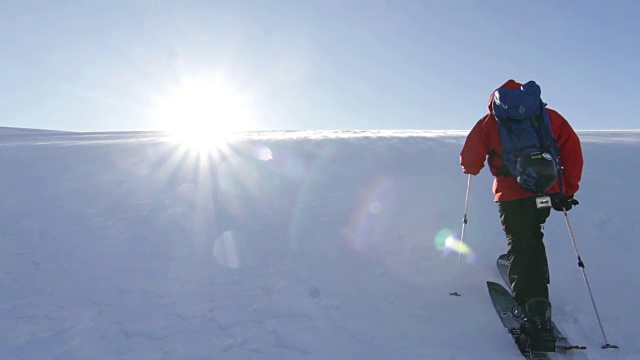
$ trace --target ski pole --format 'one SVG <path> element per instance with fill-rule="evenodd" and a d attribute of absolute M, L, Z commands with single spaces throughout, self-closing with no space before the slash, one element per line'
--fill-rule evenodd
<path fill-rule="evenodd" d="M 463 221 L 462 222 L 462 226 L 460 244 L 461 245 L 464 243 L 464 239 L 465 229 L 467 222 L 467 216 L 469 200 L 470 189 L 471 181 L 471 176 L 469 173 L 465 201 Z M 462 296 L 458 291 L 459 287 L 460 269 L 461 260 L 462 252 L 460 246 L 459 253 L 457 269 L 457 275 L 455 291 L 448 294 L 454 296 Z"/>
<path fill-rule="evenodd" d="M 569 233 L 578 261 L 578 265 L 580 268 L 594 309 L 596 317 L 604 339 L 605 345 L 601 346 L 602 349 L 616 349 L 619 347 L 617 345 L 613 345 L 608 342 L 602 322 L 597 308 L 591 288 L 586 274 L 585 267 L 584 263 L 581 258 L 570 222 L 567 210 L 563 206 L 563 210 L 567 226 Z"/>

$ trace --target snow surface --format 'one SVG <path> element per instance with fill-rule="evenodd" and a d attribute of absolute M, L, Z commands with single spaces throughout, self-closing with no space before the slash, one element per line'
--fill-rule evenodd
<path fill-rule="evenodd" d="M 266 132 L 249 134 L 207 156 L 189 151 L 158 133 L 100 133 L 90 134 L 4 131 L 0 137 L 0 359 L 262 359 L 515 359 L 522 358 L 491 306 L 484 281 L 499 280 L 494 261 L 505 248 L 487 169 L 472 179 L 464 248 L 456 241 L 462 225 L 467 177 L 461 173 L 457 159 L 466 132 Z M 573 342 L 590 348 L 561 357 L 573 359 L 640 359 L 638 304 L 634 296 L 640 292 L 640 249 L 636 175 L 640 166 L 640 132 L 581 132 L 586 163 L 578 207 L 568 213 L 609 343 L 620 345 L 620 350 L 602 350 L 603 339 L 562 214 L 554 212 L 545 229 L 552 279 L 551 294 L 556 322 Z M 463 250 L 459 278 L 457 274 L 458 254 L 451 247 Z M 448 295 L 457 288 L 464 296 Z"/>

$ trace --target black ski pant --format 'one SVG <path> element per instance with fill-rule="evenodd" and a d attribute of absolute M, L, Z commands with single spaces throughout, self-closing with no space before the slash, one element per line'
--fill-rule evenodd
<path fill-rule="evenodd" d="M 540 298 L 549 299 L 548 286 L 550 281 L 548 265 L 545 247 L 543 241 L 543 225 L 550 214 L 551 207 L 537 209 L 535 197 L 528 198 L 498 202 L 501 223 L 507 239 L 508 245 L 507 254 L 510 260 L 509 275 L 513 294 L 520 306 L 524 307 L 527 301 L 533 298 Z"/>

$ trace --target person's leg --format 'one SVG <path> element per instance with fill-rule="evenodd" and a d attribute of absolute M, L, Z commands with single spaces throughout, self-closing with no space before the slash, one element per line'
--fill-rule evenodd
<path fill-rule="evenodd" d="M 545 247 L 543 241 L 542 225 L 550 214 L 550 208 L 536 209 L 535 198 L 527 198 L 498 203 L 501 223 L 507 239 L 508 245 L 507 253 L 510 260 L 509 276 L 512 287 L 512 292 L 517 301 L 523 308 L 528 300 L 534 298 L 543 298 L 548 300 L 549 296 L 548 292 L 549 274 Z"/>

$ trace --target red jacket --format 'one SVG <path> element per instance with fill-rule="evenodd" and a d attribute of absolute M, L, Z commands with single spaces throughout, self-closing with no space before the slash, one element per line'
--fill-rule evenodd
<path fill-rule="evenodd" d="M 504 164 L 498 156 L 492 155 L 494 151 L 501 154 L 502 148 L 499 136 L 497 119 L 493 116 L 493 92 L 489 100 L 489 113 L 479 120 L 467 136 L 466 140 L 460 155 L 460 163 L 465 174 L 477 175 L 484 166 L 485 161 L 494 165 L 489 167 L 493 175 L 497 177 L 497 168 Z M 560 151 L 560 159 L 563 169 L 562 179 L 563 183 L 563 190 L 566 195 L 571 195 L 577 192 L 581 178 L 583 165 L 583 160 L 580 141 L 577 135 L 568 122 L 557 112 L 547 107 L 552 133 L 558 144 Z M 495 179 L 493 184 L 494 200 L 499 201 L 513 200 L 536 195 L 520 187 L 514 176 L 500 176 Z M 513 80 L 509 80 L 499 88 L 520 89 L 521 85 Z M 559 180 L 546 193 L 560 192 Z"/>

